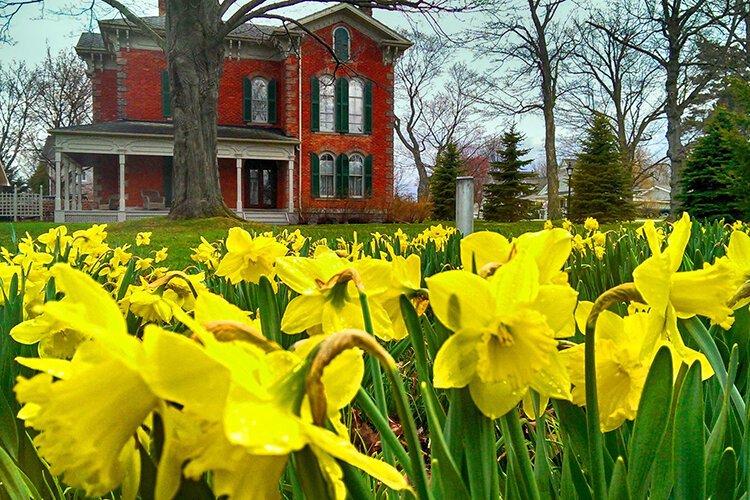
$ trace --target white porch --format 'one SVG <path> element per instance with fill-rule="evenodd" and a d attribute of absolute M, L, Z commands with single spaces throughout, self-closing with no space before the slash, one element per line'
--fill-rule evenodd
<path fill-rule="evenodd" d="M 166 192 L 157 207 L 135 206 L 134 187 L 127 186 L 128 173 L 136 166 L 132 162 L 144 157 L 171 158 L 173 154 L 172 123 L 118 121 L 51 130 L 54 140 L 54 168 L 55 222 L 87 222 L 94 223 L 123 221 L 168 215 L 168 208 Z M 231 176 L 223 176 L 221 182 L 226 201 L 243 219 L 271 224 L 288 224 L 297 220 L 294 202 L 295 152 L 298 141 L 272 130 L 218 126 L 218 157 L 226 175 L 227 163 L 234 164 Z M 278 198 L 272 207 L 254 209 L 248 208 L 245 200 L 249 199 L 246 186 L 253 186 L 250 179 L 242 179 L 248 161 L 272 161 L 277 171 L 276 175 L 285 179 L 285 192 L 274 193 Z M 116 158 L 117 189 L 112 191 L 108 204 L 97 198 L 94 204 L 84 203 L 81 186 L 83 162 L 92 167 L 95 175 L 97 171 L 96 158 L 111 161 Z M 142 164 L 132 172 L 134 184 L 144 185 L 144 171 Z M 159 171 L 159 179 L 166 182 Z M 115 173 L 110 167 L 109 176 Z M 235 200 L 227 199 L 233 195 Z"/>

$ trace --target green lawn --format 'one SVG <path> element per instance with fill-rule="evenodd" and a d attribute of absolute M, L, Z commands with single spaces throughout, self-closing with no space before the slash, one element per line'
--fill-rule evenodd
<path fill-rule="evenodd" d="M 143 256 L 150 250 L 155 250 L 165 246 L 170 249 L 170 255 L 166 264 L 174 268 L 183 268 L 192 264 L 190 259 L 191 247 L 197 246 L 202 235 L 209 241 L 225 238 L 229 228 L 239 225 L 250 231 L 267 231 L 275 228 L 257 223 L 244 223 L 231 219 L 220 218 L 186 221 L 171 221 L 164 218 L 153 218 L 108 225 L 109 242 L 113 245 L 134 244 L 136 233 L 149 230 L 153 233 L 150 248 L 136 248 L 136 254 Z M 399 227 L 411 236 L 438 222 L 426 222 L 414 224 L 345 224 L 282 226 L 276 229 L 280 230 L 286 228 L 292 231 L 298 228 L 305 235 L 317 240 L 323 238 L 334 240 L 341 236 L 350 239 L 355 230 L 361 241 L 371 233 L 393 234 Z M 19 237 L 27 232 L 34 238 L 58 224 L 46 222 L 18 222 L 16 223 L 0 223 L 0 246 L 11 246 L 13 230 Z M 492 230 L 510 237 L 529 231 L 536 231 L 542 229 L 543 221 L 534 221 L 515 223 L 496 223 L 477 221 L 474 230 Z M 89 227 L 88 223 L 71 223 L 66 225 L 70 232 Z M 445 225 L 453 225 L 453 222 L 441 222 Z"/>

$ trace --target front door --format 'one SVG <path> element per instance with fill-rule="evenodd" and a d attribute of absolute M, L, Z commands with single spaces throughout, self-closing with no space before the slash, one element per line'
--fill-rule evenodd
<path fill-rule="evenodd" d="M 276 208 L 277 184 L 277 165 L 272 161 L 246 160 L 246 183 L 245 198 L 246 206 L 250 208 Z"/>

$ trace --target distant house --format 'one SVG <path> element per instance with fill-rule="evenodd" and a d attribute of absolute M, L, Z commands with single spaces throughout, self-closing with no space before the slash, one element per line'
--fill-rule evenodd
<path fill-rule="evenodd" d="M 9 187 L 10 183 L 6 174 L 2 161 L 0 159 L 0 187 Z"/>
<path fill-rule="evenodd" d="M 568 170 L 572 171 L 575 163 L 575 159 L 563 159 L 558 168 L 558 191 L 562 213 L 567 216 L 568 206 L 568 198 L 572 191 L 569 191 L 569 179 Z M 538 217 L 541 219 L 548 219 L 547 199 L 548 193 L 547 177 L 541 176 L 533 180 L 537 184 L 537 190 L 526 198 L 538 205 Z"/>

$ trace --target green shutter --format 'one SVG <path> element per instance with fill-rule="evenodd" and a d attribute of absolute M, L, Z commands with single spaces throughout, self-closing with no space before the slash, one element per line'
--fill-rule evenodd
<path fill-rule="evenodd" d="M 252 83 L 249 77 L 243 77 L 243 120 L 246 122 L 252 122 Z"/>
<path fill-rule="evenodd" d="M 317 154 L 310 152 L 311 166 L 311 187 L 312 197 L 316 198 L 320 197 L 320 185 L 319 162 L 319 158 Z"/>
<path fill-rule="evenodd" d="M 347 155 L 341 153 L 336 159 L 336 193 L 338 198 L 346 198 L 348 194 L 349 160 Z"/>
<path fill-rule="evenodd" d="M 170 89 L 169 76 L 167 70 L 163 70 L 161 74 L 162 92 L 162 113 L 165 118 L 169 118 L 172 116 L 171 103 L 171 94 Z"/>
<path fill-rule="evenodd" d="M 349 82 L 346 78 L 341 78 L 336 81 L 335 92 L 336 112 L 335 110 L 336 122 L 336 132 L 348 132 L 348 116 Z"/>
<path fill-rule="evenodd" d="M 311 81 L 311 130 L 315 132 L 319 131 L 320 111 L 320 87 L 319 80 L 316 76 L 312 76 Z"/>
<path fill-rule="evenodd" d="M 363 131 L 366 135 L 372 133 L 372 90 L 372 82 L 368 80 L 365 82 L 364 93 L 364 120 Z"/>
<path fill-rule="evenodd" d="M 276 123 L 277 117 L 277 84 L 276 80 L 271 79 L 268 83 L 267 91 L 268 103 L 268 123 L 272 124 Z"/>
<path fill-rule="evenodd" d="M 372 155 L 367 155 L 364 160 L 364 191 L 365 197 L 372 197 L 373 181 L 373 174 Z"/>

